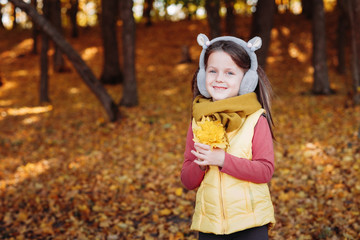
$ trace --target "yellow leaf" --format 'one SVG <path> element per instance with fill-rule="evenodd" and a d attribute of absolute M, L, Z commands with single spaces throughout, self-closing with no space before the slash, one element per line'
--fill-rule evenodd
<path fill-rule="evenodd" d="M 182 188 L 178 188 L 175 190 L 175 194 L 178 196 L 181 196 L 183 192 L 183 189 Z"/>
<path fill-rule="evenodd" d="M 167 209 L 164 209 L 159 212 L 161 216 L 165 216 L 170 215 L 172 211 L 170 209 L 166 208 Z"/>

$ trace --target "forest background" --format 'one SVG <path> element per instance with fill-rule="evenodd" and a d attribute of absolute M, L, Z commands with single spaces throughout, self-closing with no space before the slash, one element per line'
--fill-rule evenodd
<path fill-rule="evenodd" d="M 255 1 L 121 1 L 120 5 L 112 5 L 115 1 L 55 0 L 26 2 L 1 0 L 0 61 L 0 239 L 196 239 L 196 234 L 189 229 L 194 208 L 195 192 L 184 189 L 179 178 L 187 129 L 190 121 L 191 93 L 191 81 L 201 49 L 196 42 L 196 35 L 201 32 L 211 36 L 232 34 L 247 40 L 256 32 L 265 40 L 265 52 L 257 54 L 274 87 L 273 113 L 275 124 L 275 171 L 270 187 L 275 209 L 277 223 L 270 233 L 271 239 L 360 239 L 360 108 L 358 104 L 359 84 L 357 53 L 358 40 L 359 7 L 354 0 L 342 1 L 344 5 L 331 1 L 261 0 Z M 262 6 L 273 10 L 257 16 Z M 261 21 L 270 22 L 264 29 L 255 24 Z M 33 23 L 20 8 L 33 18 Z"/>

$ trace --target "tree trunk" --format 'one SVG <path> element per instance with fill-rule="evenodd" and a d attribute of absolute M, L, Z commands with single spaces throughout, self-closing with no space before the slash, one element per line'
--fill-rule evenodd
<path fill-rule="evenodd" d="M 40 66 L 41 70 L 40 85 L 40 95 L 39 99 L 40 103 L 49 103 L 50 99 L 48 93 L 48 78 L 49 80 L 48 73 L 48 64 L 49 66 L 48 59 L 49 39 L 47 35 L 44 32 L 41 34 L 42 38 L 41 47 Z M 44 1 L 43 6 L 43 15 L 45 18 L 49 18 L 50 10 L 50 8 L 49 1 Z"/>
<path fill-rule="evenodd" d="M 63 34 L 62 28 L 61 17 L 61 4 L 60 0 L 47 0 L 47 1 L 49 5 L 50 14 L 49 18 L 48 18 L 53 25 L 57 30 L 59 33 Z M 64 72 L 65 70 L 65 62 L 61 52 L 58 46 L 55 45 L 54 48 L 55 48 L 55 52 L 53 56 L 53 68 L 54 72 Z"/>
<path fill-rule="evenodd" d="M 220 8 L 220 0 L 207 0 L 209 1 L 205 1 L 205 7 L 207 15 L 207 18 L 210 30 L 210 40 L 214 38 L 219 37 L 221 34 L 221 20 L 219 12 Z"/>
<path fill-rule="evenodd" d="M 3 6 L 0 2 L 0 28 L 3 29 L 5 28 L 2 21 L 2 11 L 1 11 L 3 7 Z"/>
<path fill-rule="evenodd" d="M 79 35 L 79 33 L 77 21 L 77 16 L 79 4 L 78 0 L 71 0 L 71 7 L 69 12 L 70 16 L 70 20 L 72 28 L 71 33 L 71 37 L 73 38 L 77 38 Z"/>
<path fill-rule="evenodd" d="M 352 65 L 353 85 L 354 93 L 353 100 L 355 105 L 359 105 L 360 103 L 360 30 L 358 25 L 360 21 L 360 2 L 357 0 L 347 0 L 348 9 L 351 28 L 352 48 Z"/>
<path fill-rule="evenodd" d="M 38 51 L 37 47 L 38 43 L 37 38 L 38 40 L 39 31 L 37 26 L 35 22 L 32 22 L 32 30 L 33 46 L 32 53 L 37 55 Z M 32 4 L 33 4 L 35 9 L 37 9 L 37 0 L 32 0 Z"/>
<path fill-rule="evenodd" d="M 49 40 L 48 36 L 44 33 L 41 34 L 42 37 L 41 46 L 41 51 L 40 62 L 41 68 L 40 87 L 40 103 L 49 103 L 50 99 L 48 93 L 48 78 L 49 80 L 48 73 L 48 54 L 49 44 Z M 44 5 L 45 7 L 45 2 Z"/>
<path fill-rule="evenodd" d="M 35 8 L 29 4 L 26 3 L 21 0 L 8 0 L 18 7 L 27 13 L 39 27 L 43 31 L 52 39 L 67 56 L 72 63 L 74 67 L 87 85 L 100 101 L 107 113 L 110 120 L 115 121 L 119 117 L 118 110 L 117 106 L 111 98 L 102 84 L 98 81 L 93 73 L 80 56 L 65 39 L 55 28 L 51 26 L 49 22 L 42 16 L 38 14 Z"/>
<path fill-rule="evenodd" d="M 225 0 L 226 8 L 227 9 L 226 14 L 226 33 L 229 35 L 233 36 L 237 36 L 236 29 L 235 13 L 234 4 L 235 3 L 234 0 Z"/>
<path fill-rule="evenodd" d="M 145 0 L 144 3 L 144 9 L 143 16 L 146 20 L 145 26 L 149 27 L 150 26 L 152 25 L 151 16 L 151 11 L 153 7 L 153 4 L 154 0 Z"/>
<path fill-rule="evenodd" d="M 345 52 L 345 48 L 347 45 L 346 41 L 346 37 L 348 22 L 344 4 L 343 0 L 338 0 L 337 3 L 339 16 L 338 16 L 337 37 L 337 52 L 338 64 L 337 69 L 340 74 L 345 74 L 346 68 Z"/>
<path fill-rule="evenodd" d="M 135 21 L 132 10 L 133 4 L 133 0 L 125 0 L 121 3 L 123 26 L 122 34 L 123 46 L 123 51 L 124 73 L 124 78 L 123 97 L 120 104 L 129 107 L 138 105 L 138 100 L 136 80 L 135 71 L 135 45 L 136 41 L 135 36 Z"/>
<path fill-rule="evenodd" d="M 16 13 L 16 7 L 14 4 L 13 9 L 13 22 L 12 20 L 13 23 L 12 28 L 13 30 L 17 28 L 17 22 L 16 18 L 17 20 Z"/>
<path fill-rule="evenodd" d="M 256 6 L 256 10 L 253 14 L 251 33 L 251 37 L 259 36 L 262 40 L 262 46 L 257 52 L 258 62 L 261 67 L 266 68 L 266 61 L 271 39 L 271 30 L 273 26 L 273 22 L 275 10 L 275 0 L 259 0 Z"/>
<path fill-rule="evenodd" d="M 312 25 L 313 47 L 313 57 L 314 75 L 314 79 L 312 92 L 315 94 L 329 94 L 333 93 L 330 87 L 328 76 L 327 58 L 326 51 L 326 43 L 325 20 L 325 16 L 324 9 L 323 0 L 313 0 L 313 8 Z"/>
<path fill-rule="evenodd" d="M 101 1 L 102 6 L 101 23 L 102 34 L 104 54 L 103 71 L 101 76 L 100 81 L 105 84 L 117 84 L 123 82 L 123 77 L 120 69 L 117 38 L 116 30 L 116 26 L 118 6 L 118 0 L 107 0 L 105 1 Z"/>
<path fill-rule="evenodd" d="M 301 0 L 302 8 L 302 15 L 304 15 L 308 20 L 312 19 L 313 11 L 313 7 L 312 9 L 313 4 L 312 1 L 314 0 Z"/>

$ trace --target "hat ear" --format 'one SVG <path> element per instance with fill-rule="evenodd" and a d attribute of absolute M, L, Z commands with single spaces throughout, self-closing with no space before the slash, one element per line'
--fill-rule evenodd
<path fill-rule="evenodd" d="M 197 41 L 200 46 L 204 48 L 208 48 L 206 47 L 209 46 L 210 42 L 208 38 L 205 34 L 199 34 L 197 37 Z"/>
<path fill-rule="evenodd" d="M 262 44 L 262 42 L 261 38 L 256 36 L 257 37 L 255 37 L 248 41 L 247 46 L 253 51 L 255 51 L 261 48 Z"/>

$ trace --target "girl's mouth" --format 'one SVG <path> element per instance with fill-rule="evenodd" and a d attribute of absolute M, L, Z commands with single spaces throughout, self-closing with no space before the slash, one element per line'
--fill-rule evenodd
<path fill-rule="evenodd" d="M 213 86 L 214 90 L 226 90 L 227 88 L 223 86 Z"/>

